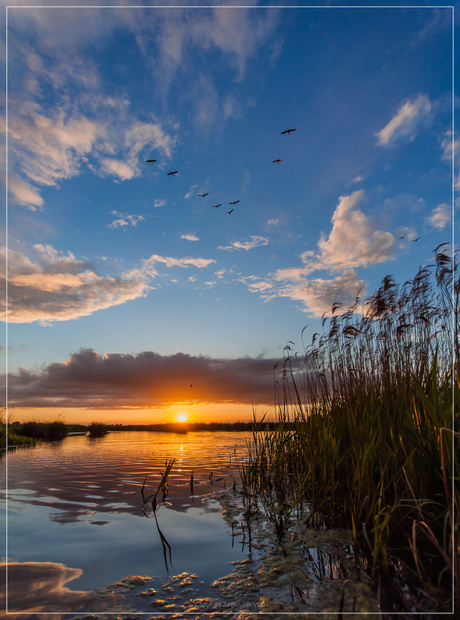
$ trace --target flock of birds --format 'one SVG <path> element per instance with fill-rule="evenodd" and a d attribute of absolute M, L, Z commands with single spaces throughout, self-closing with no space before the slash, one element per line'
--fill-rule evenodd
<path fill-rule="evenodd" d="M 286 134 L 289 135 L 297 129 L 295 128 L 291 128 L 281 132 L 281 136 Z M 172 176 L 176 175 L 179 171 L 177 170 L 167 172 L 167 176 Z M 151 158 L 146 160 L 145 159 L 146 163 L 152 164 L 157 162 L 157 160 Z M 280 158 L 276 158 L 272 163 L 280 164 L 284 160 Z M 204 198 L 208 196 L 210 192 L 205 192 L 207 193 L 203 193 L 197 194 L 201 197 Z M 241 200 L 236 200 L 228 203 L 234 206 L 234 205 L 238 204 Z M 234 207 L 229 210 L 225 210 L 226 213 L 230 215 L 234 211 Z M 218 208 L 223 205 L 220 203 L 211 206 L 214 208 Z"/>
<path fill-rule="evenodd" d="M 234 210 L 234 206 L 240 202 L 240 200 L 236 200 L 228 203 L 233 207 L 229 210 L 225 210 L 226 213 L 230 215 Z M 291 133 L 296 131 L 296 128 L 291 128 L 285 130 L 281 132 L 281 135 L 290 135 Z M 167 172 L 167 176 L 173 176 L 178 174 L 178 170 L 175 170 Z M 278 165 L 284 160 L 280 158 L 275 158 L 272 163 L 276 163 Z M 158 161 L 155 159 L 146 159 L 146 163 L 152 164 Z M 197 194 L 201 197 L 206 198 L 209 194 L 209 192 Z M 222 206 L 222 203 L 212 205 L 213 208 L 218 208 Z M 417 242 L 421 237 L 416 238 L 411 240 L 413 242 Z M 405 236 L 400 236 L 399 239 L 401 240 L 405 238 Z"/>

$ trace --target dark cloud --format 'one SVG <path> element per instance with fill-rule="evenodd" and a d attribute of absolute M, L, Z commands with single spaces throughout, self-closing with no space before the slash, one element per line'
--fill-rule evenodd
<path fill-rule="evenodd" d="M 101 409 L 159 407 L 181 402 L 248 404 L 273 404 L 273 371 L 276 360 L 260 358 L 214 359 L 204 356 L 193 356 L 182 353 L 164 356 L 153 352 L 143 352 L 136 355 L 116 353 L 102 355 L 91 349 L 82 349 L 64 362 L 51 364 L 39 372 L 32 372 L 22 368 L 8 375 L 9 406 L 36 407 L 85 407 Z"/>

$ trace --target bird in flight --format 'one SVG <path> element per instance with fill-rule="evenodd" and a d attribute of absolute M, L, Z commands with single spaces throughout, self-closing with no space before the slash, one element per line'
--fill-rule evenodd
<path fill-rule="evenodd" d="M 207 193 L 201 194 L 199 194 L 199 196 L 204 198 L 205 197 L 208 195 L 208 191 Z"/>
<path fill-rule="evenodd" d="M 178 173 L 177 169 L 176 171 L 172 171 L 167 173 L 167 175 L 174 175 Z"/>
<path fill-rule="evenodd" d="M 296 131 L 296 130 L 294 127 L 293 129 L 289 129 L 282 132 L 281 131 L 281 135 L 285 134 L 289 134 L 288 135 L 292 132 Z"/>
<path fill-rule="evenodd" d="M 277 163 L 279 165 L 280 162 L 284 160 L 281 159 L 276 159 L 271 163 Z"/>
<path fill-rule="evenodd" d="M 240 202 L 240 200 L 236 200 L 236 201 L 231 202 L 228 204 L 234 205 Z"/>
<path fill-rule="evenodd" d="M 399 239 L 404 239 L 404 236 L 400 236 Z"/>
<path fill-rule="evenodd" d="M 156 159 L 150 159 L 146 160 L 146 163 L 153 163 L 157 161 Z"/>
<path fill-rule="evenodd" d="M 226 213 L 231 214 L 232 213 L 234 209 L 229 210 L 231 211 L 226 211 Z"/>
<path fill-rule="evenodd" d="M 412 242 L 415 242 L 419 240 L 420 238 L 421 237 L 417 237 L 417 238 L 412 240 Z"/>
<path fill-rule="evenodd" d="M 213 205 L 214 208 L 219 208 L 217 207 L 221 206 L 222 203 L 217 204 L 219 205 Z"/>

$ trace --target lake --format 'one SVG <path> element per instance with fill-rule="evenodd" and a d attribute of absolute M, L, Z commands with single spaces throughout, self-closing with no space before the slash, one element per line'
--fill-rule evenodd
<path fill-rule="evenodd" d="M 306 532 L 301 523 L 292 527 L 282 553 L 271 525 L 259 515 L 255 521 L 250 545 L 243 525 L 241 497 L 234 489 L 240 479 L 238 465 L 246 456 L 250 432 L 191 432 L 187 433 L 115 432 L 94 440 L 85 435 L 68 436 L 62 441 L 13 451 L 3 457 L 7 472 L 8 491 L 1 499 L 6 508 L 7 547 L 1 570 L 7 571 L 8 613 L 20 613 L 20 618 L 84 618 L 89 614 L 146 614 L 156 618 L 185 613 L 198 614 L 218 613 L 311 611 L 336 613 L 347 581 L 348 606 L 359 613 L 378 610 L 374 589 L 356 570 L 348 532 L 318 530 Z M 168 479 L 169 489 L 164 503 L 161 490 L 157 497 L 159 504 L 155 519 L 150 502 L 143 508 L 142 488 L 146 497 L 157 492 L 167 460 L 175 460 Z"/>

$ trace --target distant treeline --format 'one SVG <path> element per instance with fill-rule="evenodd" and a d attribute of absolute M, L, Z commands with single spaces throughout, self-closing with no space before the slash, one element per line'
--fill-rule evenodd
<path fill-rule="evenodd" d="M 88 425 L 66 424 L 60 421 L 48 422 L 31 421 L 23 423 L 16 421 L 8 425 L 8 442 L 9 446 L 32 445 L 38 441 L 52 442 L 62 440 L 66 435 L 76 433 L 88 433 L 92 436 L 101 436 L 108 432 L 113 431 L 123 432 L 128 431 L 168 432 L 201 432 L 205 431 L 248 432 L 253 430 L 253 422 L 220 423 L 216 422 L 206 423 L 172 423 L 143 425 L 139 424 L 106 424 L 94 422 Z M 6 424 L 0 422 L 0 448 L 5 447 L 6 443 Z M 267 427 L 273 429 L 276 425 L 268 423 Z"/>

